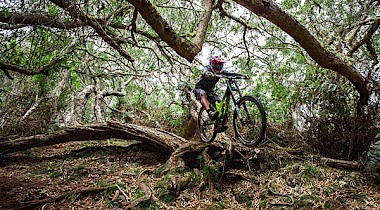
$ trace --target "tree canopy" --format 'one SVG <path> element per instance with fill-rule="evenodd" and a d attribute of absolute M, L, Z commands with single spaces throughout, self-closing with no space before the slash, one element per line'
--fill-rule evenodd
<path fill-rule="evenodd" d="M 228 65 L 241 73 L 247 74 L 253 79 L 243 84 L 245 93 L 258 96 L 265 104 L 271 122 L 291 121 L 305 125 L 315 118 L 332 119 L 353 116 L 364 111 L 374 113 L 379 110 L 379 1 L 282 0 L 193 1 L 181 0 L 170 1 L 132 0 L 125 1 L 113 0 L 71 0 L 67 1 L 53 0 L 47 1 L 17 0 L 0 2 L 0 37 L 1 41 L 0 76 L 2 83 L 0 99 L 2 135 L 39 133 L 70 124 L 100 122 L 115 119 L 122 121 L 129 121 L 145 118 L 152 127 L 167 123 L 174 128 L 187 119 L 178 117 L 186 112 L 181 99 L 184 86 L 192 87 L 198 78 L 203 65 L 211 54 L 219 54 L 229 59 Z"/>

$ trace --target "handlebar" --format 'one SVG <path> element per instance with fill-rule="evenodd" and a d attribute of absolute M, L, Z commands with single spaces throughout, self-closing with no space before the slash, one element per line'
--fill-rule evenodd
<path fill-rule="evenodd" d="M 249 77 L 245 75 L 234 73 L 230 74 L 232 75 L 218 74 L 216 74 L 216 77 L 230 79 L 249 79 Z"/>

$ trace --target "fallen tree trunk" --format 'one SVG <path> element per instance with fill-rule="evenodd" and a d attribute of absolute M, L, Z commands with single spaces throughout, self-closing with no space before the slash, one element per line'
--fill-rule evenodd
<path fill-rule="evenodd" d="M 360 164 L 356 161 L 349 161 L 334 159 L 322 157 L 321 160 L 325 165 L 336 168 L 341 168 L 349 170 L 359 170 L 361 168 Z"/>
<path fill-rule="evenodd" d="M 75 141 L 96 140 L 101 140 L 113 138 L 128 140 L 137 140 L 156 148 L 165 153 L 172 153 L 174 150 L 187 141 L 183 138 L 174 134 L 158 129 L 132 124 L 124 124 L 116 122 L 107 122 L 103 123 L 93 124 L 70 127 L 57 131 L 54 133 L 37 135 L 26 137 L 2 139 L 0 141 L 0 155 L 23 150 L 34 147 L 48 146 L 60 143 Z"/>

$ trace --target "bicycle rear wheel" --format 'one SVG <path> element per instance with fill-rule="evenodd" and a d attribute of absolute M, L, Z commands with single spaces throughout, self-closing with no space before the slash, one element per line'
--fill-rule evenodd
<path fill-rule="evenodd" d="M 215 131 L 215 121 L 212 121 L 209 117 L 207 111 L 202 108 L 201 109 L 198 116 L 198 132 L 202 141 L 208 143 L 208 142 L 212 142 L 215 138 L 217 133 Z"/>
<path fill-rule="evenodd" d="M 237 107 L 235 107 L 233 118 L 233 123 L 236 137 L 244 144 L 250 146 L 255 146 L 261 142 L 264 139 L 266 127 L 266 121 L 267 123 L 265 111 L 261 103 L 257 98 L 249 96 L 243 96 L 237 103 Z"/>

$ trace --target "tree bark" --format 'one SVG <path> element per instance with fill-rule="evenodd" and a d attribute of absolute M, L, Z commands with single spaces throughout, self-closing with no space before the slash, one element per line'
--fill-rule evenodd
<path fill-rule="evenodd" d="M 100 140 L 115 138 L 127 140 L 137 140 L 161 150 L 161 152 L 170 154 L 181 145 L 188 141 L 183 138 L 163 130 L 151 128 L 139 125 L 129 124 L 123 124 L 116 122 L 106 122 L 102 123 L 85 125 L 78 127 L 69 127 L 51 134 L 44 134 L 26 137 L 22 137 L 14 139 L 0 139 L 0 154 L 4 154 L 24 150 L 29 148 L 53 145 L 55 144 L 73 141 Z"/>
<path fill-rule="evenodd" d="M 90 86 L 86 86 L 74 99 L 74 107 L 73 120 L 72 120 L 74 124 L 79 124 L 83 122 L 83 119 L 85 111 L 86 110 L 88 97 L 95 91 L 95 86 L 93 85 L 88 85 Z"/>
<path fill-rule="evenodd" d="M 195 97 L 195 95 L 192 91 L 191 88 L 185 88 L 187 89 L 183 90 L 185 93 L 188 105 L 189 112 L 188 123 L 185 135 L 184 137 L 187 139 L 189 139 L 194 136 L 197 130 L 197 124 L 198 114 L 201 108 L 201 104 L 197 100 Z"/>

